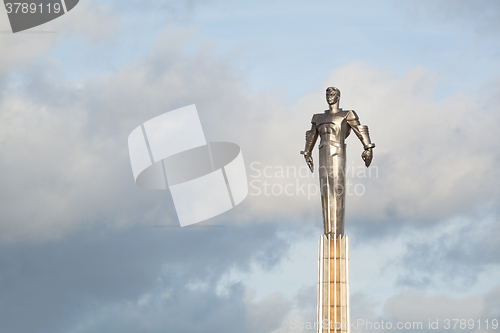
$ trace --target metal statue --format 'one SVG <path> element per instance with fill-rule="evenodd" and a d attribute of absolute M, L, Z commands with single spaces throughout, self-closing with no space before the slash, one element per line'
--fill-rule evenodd
<path fill-rule="evenodd" d="M 313 173 L 313 164 L 312 151 L 319 135 L 321 139 L 319 146 L 319 174 L 323 214 L 324 230 L 325 235 L 330 234 L 344 235 L 345 197 L 346 147 L 344 142 L 352 129 L 364 146 L 364 151 L 361 156 L 367 168 L 373 159 L 373 150 L 375 144 L 371 142 L 367 126 L 360 124 L 357 114 L 352 110 L 344 110 L 339 108 L 340 90 L 335 87 L 328 87 L 326 91 L 326 99 L 330 108 L 323 113 L 314 114 L 311 121 L 312 125 L 310 130 L 306 132 L 305 150 L 301 151 L 309 168 Z"/>

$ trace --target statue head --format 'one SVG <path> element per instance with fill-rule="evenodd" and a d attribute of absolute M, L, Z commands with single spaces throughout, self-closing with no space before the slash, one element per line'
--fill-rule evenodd
<path fill-rule="evenodd" d="M 339 102 L 340 98 L 340 91 L 338 88 L 334 87 L 328 87 L 326 90 L 326 99 L 328 104 L 331 105 L 335 104 L 335 103 Z"/>

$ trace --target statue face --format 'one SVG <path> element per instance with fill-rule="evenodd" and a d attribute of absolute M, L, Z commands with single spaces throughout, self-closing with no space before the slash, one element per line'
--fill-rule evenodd
<path fill-rule="evenodd" d="M 338 91 L 334 90 L 331 90 L 326 92 L 326 99 L 328 104 L 330 105 L 334 104 L 338 102 L 340 98 L 340 94 Z"/>

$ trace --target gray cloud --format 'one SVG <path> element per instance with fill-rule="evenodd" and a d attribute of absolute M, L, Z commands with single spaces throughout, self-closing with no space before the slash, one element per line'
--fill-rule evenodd
<path fill-rule="evenodd" d="M 205 51 L 186 57 L 179 54 L 183 43 L 178 34 L 166 31 L 143 62 L 125 68 L 112 75 L 94 79 L 82 84 L 70 82 L 57 62 L 46 58 L 17 72 L 21 84 L 4 89 L 0 102 L 2 190 L 0 207 L 2 244 L 0 277 L 2 329 L 13 332 L 102 331 L 118 330 L 181 331 L 234 331 L 234 327 L 243 326 L 243 331 L 253 328 L 268 330 L 278 327 L 289 308 L 288 302 L 278 294 L 273 294 L 259 302 L 245 301 L 245 286 L 237 283 L 228 287 L 221 296 L 216 291 L 220 277 L 230 269 L 249 270 L 252 262 L 266 270 L 276 266 L 289 248 L 287 242 L 278 236 L 273 223 L 255 225 L 244 228 L 203 228 L 197 229 L 147 228 L 148 225 L 177 226 L 177 220 L 167 191 L 145 191 L 135 186 L 128 161 L 127 136 L 141 122 L 185 103 L 202 103 L 204 98 L 215 100 L 221 82 L 232 88 L 237 82 L 224 62 L 205 55 Z M 161 43 L 177 39 L 180 47 L 163 48 Z"/>
<path fill-rule="evenodd" d="M 0 259 L 0 288 L 3 294 L 0 303 L 2 329 L 12 332 L 55 332 L 80 331 L 79 326 L 83 325 L 84 331 L 103 332 L 111 325 L 128 330 L 127 325 L 131 320 L 137 328 L 141 326 L 153 332 L 157 329 L 174 328 L 188 332 L 199 330 L 203 327 L 212 331 L 230 332 L 236 324 L 248 328 L 257 323 L 269 328 L 280 323 L 280 319 L 288 310 L 287 302 L 279 294 L 272 295 L 260 302 L 245 301 L 245 287 L 240 284 L 234 284 L 225 289 L 224 294 L 217 294 L 216 287 L 222 275 L 230 268 L 249 271 L 251 262 L 259 262 L 260 256 L 281 257 L 288 247 L 287 241 L 276 236 L 277 229 L 269 226 L 247 228 L 203 228 L 180 229 L 139 227 L 111 233 L 94 231 L 69 237 L 63 241 L 20 246 L 12 244 L 2 244 Z M 141 315 L 137 318 L 129 318 L 131 311 L 138 311 Z M 266 311 L 269 307 L 282 313 Z M 67 318 L 61 323 L 60 317 Z"/>
<path fill-rule="evenodd" d="M 301 309 L 305 309 L 316 310 L 317 302 L 317 285 L 315 284 L 308 287 L 304 287 L 300 289 L 297 293 L 296 298 L 296 304 L 297 308 Z"/>
<path fill-rule="evenodd" d="M 453 297 L 442 294 L 429 295 L 422 292 L 410 291 L 404 291 L 394 296 L 387 301 L 384 307 L 384 318 L 386 322 L 390 321 L 394 324 L 397 322 L 409 323 L 421 322 L 424 330 L 429 330 L 429 321 L 434 323 L 437 321 L 440 330 L 444 329 L 451 332 L 475 332 L 480 331 L 477 320 L 481 320 L 481 330 L 485 330 L 485 324 L 484 320 L 488 319 L 490 326 L 492 318 L 497 318 L 500 313 L 496 299 L 492 303 L 492 299 L 498 296 L 498 287 L 497 287 L 481 295 L 465 297 Z M 446 320 L 448 318 L 450 326 L 446 329 Z M 455 328 L 453 319 L 459 320 Z M 474 329 L 469 328 L 468 326 L 474 324 Z M 461 323 L 466 325 L 464 330 L 464 325 L 460 326 Z"/>
<path fill-rule="evenodd" d="M 444 282 L 450 287 L 454 286 L 459 289 L 468 288 L 475 284 L 479 275 L 492 265 L 497 266 L 500 262 L 500 234 L 498 228 L 498 215 L 492 215 L 477 219 L 473 219 L 461 221 L 451 221 L 440 230 L 429 230 L 426 237 L 418 237 L 406 243 L 406 251 L 401 257 L 398 263 L 406 268 L 406 272 L 401 274 L 398 282 L 403 285 L 419 286 L 423 287 Z"/>

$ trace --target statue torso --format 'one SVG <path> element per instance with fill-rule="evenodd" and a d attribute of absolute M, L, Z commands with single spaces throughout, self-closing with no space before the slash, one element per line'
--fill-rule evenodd
<path fill-rule="evenodd" d="M 335 143 L 343 146 L 345 138 L 349 135 L 350 131 L 350 127 L 347 121 L 347 116 L 349 112 L 342 110 L 335 113 L 326 112 L 321 114 L 314 114 L 313 120 L 316 124 L 317 131 L 321 139 L 320 148 L 323 144 L 330 143 Z"/>

